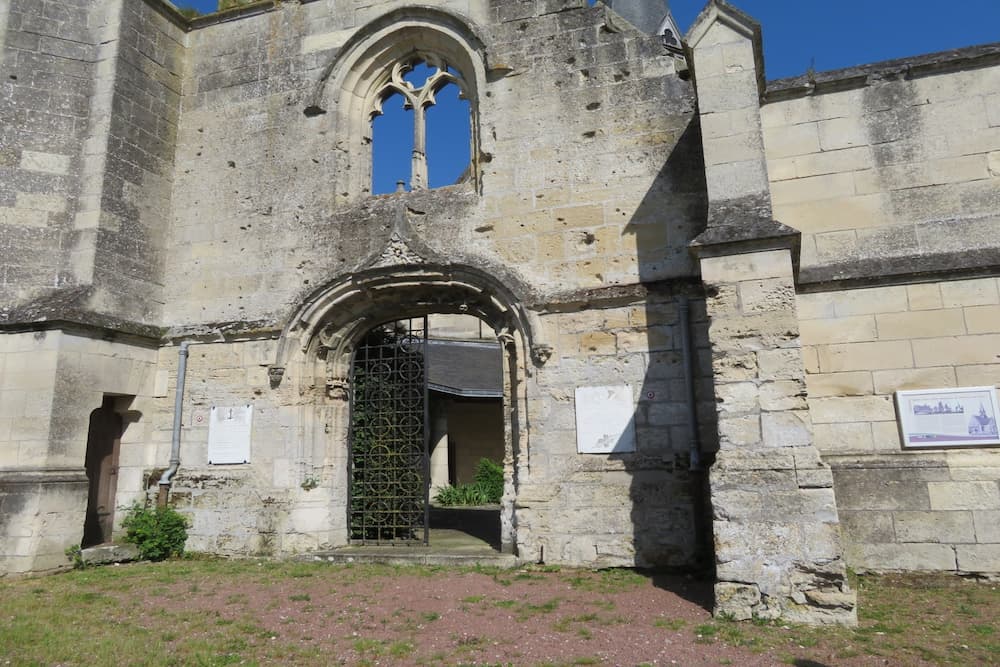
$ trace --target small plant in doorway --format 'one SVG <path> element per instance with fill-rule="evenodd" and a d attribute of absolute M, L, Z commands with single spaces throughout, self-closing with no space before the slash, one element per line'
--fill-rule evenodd
<path fill-rule="evenodd" d="M 128 510 L 121 524 L 126 531 L 125 540 L 136 545 L 142 558 L 155 561 L 182 555 L 187 537 L 188 519 L 171 507 L 150 507 L 136 502 Z"/>
<path fill-rule="evenodd" d="M 483 457 L 478 463 L 473 483 L 454 486 L 448 485 L 441 488 L 435 496 L 435 503 L 446 506 L 460 506 L 498 504 L 502 497 L 504 481 L 502 465 Z"/>

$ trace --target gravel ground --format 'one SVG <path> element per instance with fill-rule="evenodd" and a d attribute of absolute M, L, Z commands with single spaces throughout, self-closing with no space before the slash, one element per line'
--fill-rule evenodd
<path fill-rule="evenodd" d="M 806 651 L 793 644 L 756 652 L 699 633 L 699 626 L 710 623 L 711 584 L 683 577 L 653 576 L 618 570 L 599 572 L 568 570 L 553 572 L 529 570 L 488 572 L 418 569 L 418 575 L 401 568 L 386 576 L 387 567 L 319 568 L 306 575 L 254 581 L 207 578 L 188 580 L 183 585 L 196 591 L 193 595 L 170 595 L 149 601 L 170 613 L 217 615 L 237 620 L 252 617 L 258 626 L 273 632 L 268 641 L 322 648 L 327 664 L 562 665 L 585 664 L 618 665 L 862 665 L 891 664 L 883 659 L 850 656 L 827 663 L 816 661 L 816 651 Z M 266 653 L 250 652 L 261 663 L 273 662 Z M 808 654 L 811 659 L 790 663 L 791 656 Z M 291 654 L 274 662 L 298 662 Z"/>

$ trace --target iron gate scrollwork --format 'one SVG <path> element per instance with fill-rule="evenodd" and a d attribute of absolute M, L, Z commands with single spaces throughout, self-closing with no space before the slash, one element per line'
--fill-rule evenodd
<path fill-rule="evenodd" d="M 352 384 L 353 394 L 351 424 L 349 532 L 353 543 L 374 544 L 427 542 L 429 514 L 429 474 L 426 349 L 427 317 L 384 323 L 368 333 L 357 348 L 352 367 Z"/>

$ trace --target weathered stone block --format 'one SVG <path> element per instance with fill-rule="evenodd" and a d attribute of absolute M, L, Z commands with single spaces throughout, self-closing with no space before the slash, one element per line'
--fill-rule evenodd
<path fill-rule="evenodd" d="M 718 422 L 718 430 L 721 447 L 737 447 L 755 445 L 761 442 L 761 418 L 757 415 L 741 416 L 720 418 Z"/>
<path fill-rule="evenodd" d="M 818 125 L 813 122 L 802 122 L 797 124 L 771 127 L 764 135 L 764 142 L 768 159 L 772 159 L 793 156 L 814 154 L 820 152 Z"/>
<path fill-rule="evenodd" d="M 872 394 L 874 390 L 872 373 L 865 371 L 855 371 L 851 372 L 829 373 L 811 373 L 805 376 L 809 399 L 827 397 L 860 396 Z"/>
<path fill-rule="evenodd" d="M 940 364 L 920 363 L 927 355 L 917 356 L 915 352 L 916 346 L 929 341 L 913 341 L 903 340 L 899 341 L 834 344 L 817 347 L 821 372 L 827 373 L 866 370 L 873 370 L 907 368 L 913 367 L 915 356 L 919 365 L 944 365 Z"/>
<path fill-rule="evenodd" d="M 972 511 L 975 529 L 976 541 L 980 543 L 1000 543 L 1000 510 Z"/>
<path fill-rule="evenodd" d="M 704 258 L 701 261 L 702 278 L 707 283 L 714 284 L 737 283 L 752 279 L 761 280 L 771 278 L 783 278 L 787 279 L 791 277 L 791 260 L 788 250 L 775 250 L 762 252 Z"/>
<path fill-rule="evenodd" d="M 1000 544 L 978 544 L 974 545 L 959 545 L 955 548 L 957 560 L 957 570 L 964 572 L 979 572 L 994 573 L 1000 571 Z"/>
<path fill-rule="evenodd" d="M 771 189 L 773 199 L 776 207 L 792 204 L 835 198 L 850 197 L 855 194 L 854 179 L 853 174 L 838 174 L 837 173 L 776 182 L 772 184 Z"/>
<path fill-rule="evenodd" d="M 753 618 L 761 601 L 761 596 L 759 588 L 752 584 L 744 584 L 728 582 L 717 582 L 714 588 L 715 602 L 713 613 L 716 616 L 725 616 L 737 620 L 748 620 Z"/>
<path fill-rule="evenodd" d="M 789 277 L 743 281 L 738 284 L 740 301 L 744 313 L 765 312 L 783 310 L 791 310 L 795 308 L 795 296 L 794 287 Z"/>
<path fill-rule="evenodd" d="M 758 351 L 756 355 L 760 378 L 771 380 L 802 379 L 805 375 L 803 364 L 803 353 L 797 349 L 772 349 Z"/>
<path fill-rule="evenodd" d="M 839 516 L 845 542 L 849 544 L 868 543 L 895 543 L 895 534 L 892 513 L 888 512 L 839 510 Z"/>
<path fill-rule="evenodd" d="M 20 168 L 26 170 L 54 174 L 65 174 L 69 171 L 71 156 L 61 154 L 26 150 L 21 153 Z"/>
<path fill-rule="evenodd" d="M 81 550 L 81 557 L 84 563 L 88 565 L 102 565 L 134 561 L 139 559 L 139 550 L 135 545 L 129 544 L 114 544 L 110 545 L 102 545 Z"/>
<path fill-rule="evenodd" d="M 797 228 L 805 233 L 816 234 L 841 230 L 856 230 L 878 227 L 888 224 L 892 221 L 890 213 L 892 209 L 890 197 L 883 193 L 860 195 L 851 193 L 831 198 L 791 202 L 775 202 L 774 209 L 775 217 L 782 220 L 796 220 Z M 783 181 L 790 184 L 795 181 Z"/>
<path fill-rule="evenodd" d="M 764 445 L 772 447 L 790 447 L 812 445 L 812 437 L 811 424 L 808 411 L 804 410 L 788 411 L 761 414 L 762 438 Z"/>
<path fill-rule="evenodd" d="M 908 510 L 931 509 L 927 483 L 922 481 L 901 481 L 890 477 L 879 470 L 846 470 L 834 468 L 835 490 L 842 509 L 849 510 Z"/>
<path fill-rule="evenodd" d="M 967 511 L 901 511 L 893 513 L 896 539 L 900 542 L 948 543 L 968 543 L 976 541 L 972 513 Z"/>
<path fill-rule="evenodd" d="M 1000 306 L 994 305 L 985 305 L 983 306 L 971 306 L 964 309 L 965 320 L 969 334 L 995 333 L 1000 332 Z"/>
<path fill-rule="evenodd" d="M 976 482 L 927 482 L 930 508 L 934 510 L 987 510 L 1000 509 L 1000 488 L 996 481 Z"/>
<path fill-rule="evenodd" d="M 944 309 L 902 313 L 880 314 L 875 317 L 878 330 L 878 339 L 885 340 L 907 338 L 924 338 L 960 335 L 965 333 L 965 319 L 962 309 Z"/>
<path fill-rule="evenodd" d="M 873 395 L 871 396 L 857 396 L 816 398 L 809 401 L 812 419 L 814 423 L 833 423 L 856 422 L 890 421 L 895 419 L 895 414 L 892 396 Z"/>
<path fill-rule="evenodd" d="M 942 303 L 945 308 L 963 307 L 995 304 L 1000 303 L 1000 294 L 998 290 L 996 280 L 992 278 L 956 281 L 952 282 L 942 282 L 940 286 L 942 297 Z"/>
<path fill-rule="evenodd" d="M 940 286 L 936 283 L 928 283 L 924 284 L 910 285 L 906 287 L 910 310 L 916 311 L 918 310 L 939 309 L 943 307 Z"/>
<path fill-rule="evenodd" d="M 950 545 L 909 543 L 903 548 L 897 544 L 872 544 L 858 543 L 849 545 L 845 550 L 845 559 L 848 565 L 854 568 L 876 571 L 953 571 L 957 568 L 955 552 Z"/>
<path fill-rule="evenodd" d="M 874 317 L 870 315 L 831 319 L 803 320 L 800 324 L 800 331 L 804 345 L 819 345 L 835 343 L 844 343 L 874 341 L 878 337 Z"/>
<path fill-rule="evenodd" d="M 955 369 L 951 367 L 932 368 L 909 369 L 903 370 L 888 370 L 876 371 L 872 374 L 874 382 L 874 389 L 876 394 L 890 395 L 897 390 L 916 389 L 922 389 L 930 387 L 956 387 L 956 380 Z"/>
<path fill-rule="evenodd" d="M 744 413 L 759 412 L 760 408 L 758 386 L 753 382 L 725 382 L 716 385 L 716 393 L 719 415 L 732 415 Z"/>
<path fill-rule="evenodd" d="M 771 382 L 762 382 L 759 387 L 759 401 L 761 409 L 768 411 L 802 410 L 807 408 L 805 397 L 806 389 L 802 382 L 794 380 L 782 380 Z"/>
<path fill-rule="evenodd" d="M 873 439 L 871 425 L 866 422 L 858 422 L 854 423 L 814 423 L 813 428 L 816 447 L 823 453 L 831 453 L 865 451 L 870 451 L 873 447 Z"/>

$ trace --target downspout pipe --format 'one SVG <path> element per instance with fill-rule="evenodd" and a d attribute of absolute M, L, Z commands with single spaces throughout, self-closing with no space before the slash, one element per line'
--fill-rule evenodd
<path fill-rule="evenodd" d="M 687 413 L 690 426 L 689 456 L 690 488 L 692 501 L 693 525 L 695 548 L 695 565 L 708 569 L 714 559 L 710 556 L 711 532 L 711 514 L 708 506 L 710 493 L 703 464 L 698 425 L 695 383 L 695 351 L 691 341 L 690 326 L 690 305 L 687 297 L 681 297 L 678 302 L 678 310 L 683 371 L 684 375 Z"/>
<path fill-rule="evenodd" d="M 159 507 L 165 506 L 168 500 L 172 479 L 177 472 L 180 464 L 180 439 L 182 420 L 182 414 L 187 362 L 189 351 L 190 341 L 182 341 L 178 350 L 178 365 L 172 433 L 171 451 L 169 466 L 163 473 L 159 481 L 159 489 L 157 503 Z"/>
<path fill-rule="evenodd" d="M 694 351 L 691 343 L 690 326 L 690 305 L 687 297 L 681 297 L 678 301 L 680 337 L 686 399 L 686 408 L 690 430 L 689 453 L 690 451 L 689 470 L 697 472 L 702 470 L 701 450 L 698 426 L 694 372 Z"/>

